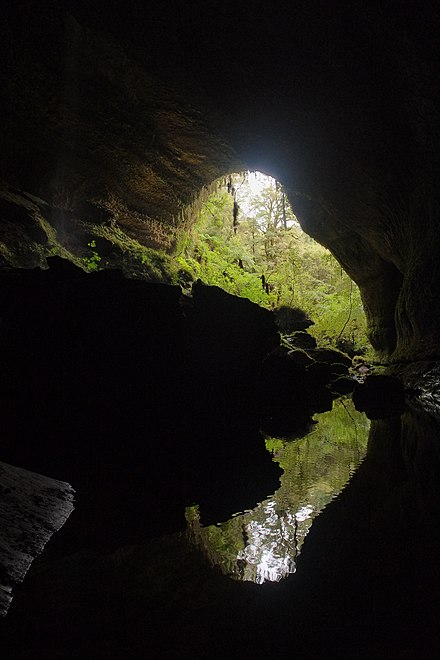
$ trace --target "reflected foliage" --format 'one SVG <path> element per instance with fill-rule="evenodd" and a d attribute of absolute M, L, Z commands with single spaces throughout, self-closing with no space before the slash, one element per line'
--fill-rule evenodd
<path fill-rule="evenodd" d="M 199 506 L 187 507 L 186 514 L 189 534 L 213 564 L 219 567 L 223 573 L 235 579 L 262 583 L 267 580 L 278 581 L 296 571 L 296 562 L 305 538 L 315 518 L 331 500 L 339 494 L 365 455 L 369 429 L 369 420 L 355 410 L 350 399 L 339 399 L 334 402 L 333 411 L 316 415 L 317 423 L 311 433 L 296 441 L 266 438 L 266 447 L 283 470 L 280 488 L 275 494 L 256 506 L 253 510 L 238 514 L 226 522 L 204 527 L 201 522 Z"/>

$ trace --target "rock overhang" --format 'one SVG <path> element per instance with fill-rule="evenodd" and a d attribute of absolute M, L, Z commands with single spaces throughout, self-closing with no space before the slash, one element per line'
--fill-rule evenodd
<path fill-rule="evenodd" d="M 316 2 L 292 4 L 288 11 L 257 4 L 250 12 L 248 2 L 230 9 L 228 2 L 204 11 L 189 3 L 166 3 L 153 11 L 135 3 L 124 11 L 122 3 L 112 2 L 105 7 L 47 3 L 50 12 L 33 14 L 33 3 L 11 12 L 4 44 L 8 65 L 1 74 L 6 98 L 2 174 L 5 184 L 38 196 L 63 215 L 62 227 L 71 237 L 81 233 L 81 225 L 116 224 L 145 245 L 173 250 L 174 241 L 166 239 L 181 222 L 182 212 L 206 184 L 227 173 L 245 168 L 262 170 L 283 182 L 304 229 L 331 250 L 361 289 L 375 346 L 383 356 L 399 359 L 436 357 L 439 320 L 432 310 L 440 280 L 435 257 L 439 241 L 436 228 L 438 154 L 435 17 L 429 2 L 412 11 L 405 7 L 394 9 L 377 2 L 355 7 Z M 35 19 L 26 41 L 22 27 L 31 16 Z M 70 211 L 74 221 L 65 221 Z"/>

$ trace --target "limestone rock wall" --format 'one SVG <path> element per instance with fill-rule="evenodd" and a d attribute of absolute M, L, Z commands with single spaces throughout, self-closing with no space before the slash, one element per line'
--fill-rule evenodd
<path fill-rule="evenodd" d="M 43 11 L 29 2 L 29 7 L 5 12 L 3 27 L 6 34 L 2 44 L 5 66 L 0 74 L 3 93 L 2 154 L 0 169 L 2 180 L 2 197 L 8 199 L 12 193 L 30 192 L 38 198 L 40 210 L 64 245 L 72 244 L 72 234 L 81 234 L 82 224 L 116 226 L 145 245 L 169 251 L 176 239 L 176 229 L 183 220 L 183 212 L 202 188 L 223 174 L 230 167 L 239 168 L 237 157 L 211 128 L 201 113 L 153 72 L 128 59 L 125 50 L 110 37 L 105 38 L 97 31 L 80 24 L 72 14 L 63 12 L 58 3 L 42 3 Z M 12 213 L 2 207 L 4 224 L 10 221 Z"/>
<path fill-rule="evenodd" d="M 1 87 L 3 99 L 1 173 L 4 190 L 36 195 L 46 206 L 47 231 L 54 231 L 72 251 L 76 239 L 84 245 L 84 222 L 89 232 L 99 225 L 116 226 L 144 245 L 173 251 L 178 231 L 186 228 L 182 211 L 207 183 L 229 172 L 246 168 L 262 170 L 283 182 L 305 230 L 330 249 L 360 287 L 370 325 L 371 340 L 381 357 L 395 361 L 439 357 L 440 316 L 435 308 L 440 286 L 437 254 L 440 240 L 437 227 L 439 154 L 438 16 L 432 3 L 351 2 L 293 2 L 287 7 L 263 3 L 221 4 L 207 8 L 191 2 L 164 2 L 159 10 L 117 0 L 99 8 L 83 2 L 35 3 L 29 0 L 5 12 L 3 22 Z M 0 207 L 6 238 L 1 252 L 6 261 L 13 242 L 31 240 L 18 211 Z M 19 236 L 10 228 L 20 226 Z"/>
<path fill-rule="evenodd" d="M 23 580 L 34 558 L 41 553 L 54 532 L 59 530 L 73 511 L 73 501 L 74 491 L 70 485 L 29 471 L 0 462 L 0 471 L 0 617 L 5 616 L 12 600 L 13 588 Z"/>

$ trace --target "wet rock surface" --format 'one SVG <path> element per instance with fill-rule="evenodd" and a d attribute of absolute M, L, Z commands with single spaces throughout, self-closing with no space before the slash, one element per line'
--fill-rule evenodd
<path fill-rule="evenodd" d="M 304 349 L 312 349 L 317 347 L 317 343 L 315 338 L 311 335 L 304 331 L 297 331 L 284 338 L 291 346 Z"/>
<path fill-rule="evenodd" d="M 351 367 L 352 363 L 352 359 L 346 354 L 336 349 L 326 348 L 320 348 L 318 347 L 307 351 L 310 356 L 316 361 L 317 361 L 331 365 L 331 364 L 338 363 L 346 365 L 347 367 Z"/>
<path fill-rule="evenodd" d="M 33 560 L 41 553 L 53 534 L 61 528 L 69 517 L 73 510 L 74 491 L 69 484 L 24 470 L 4 463 L 0 463 L 0 618 L 7 614 L 16 586 L 22 582 Z"/>

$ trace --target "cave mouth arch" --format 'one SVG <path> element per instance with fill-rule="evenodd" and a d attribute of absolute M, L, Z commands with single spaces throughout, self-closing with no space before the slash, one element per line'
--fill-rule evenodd
<path fill-rule="evenodd" d="M 313 320 L 312 333 L 321 344 L 340 347 L 344 350 L 365 352 L 370 348 L 366 332 L 366 322 L 359 290 L 328 249 L 304 232 L 282 184 L 269 174 L 256 170 L 244 170 L 225 175 L 204 187 L 189 210 L 190 221 L 186 225 L 185 234 L 177 247 L 174 258 L 179 268 L 179 278 L 183 289 L 189 292 L 193 281 L 200 280 L 206 284 L 217 286 L 231 294 L 246 298 L 261 306 L 271 310 L 286 306 L 302 309 Z"/>

